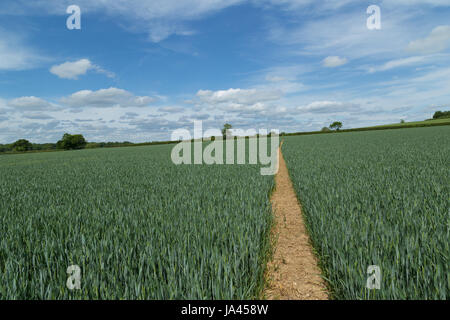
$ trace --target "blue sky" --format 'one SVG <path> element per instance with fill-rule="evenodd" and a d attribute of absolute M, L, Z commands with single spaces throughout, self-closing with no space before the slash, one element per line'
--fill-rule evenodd
<path fill-rule="evenodd" d="M 202 120 L 204 129 L 220 128 L 226 121 L 241 129 L 275 129 L 288 132 L 317 130 L 336 120 L 342 121 L 347 128 L 430 118 L 434 111 L 448 108 L 450 101 L 450 0 L 399 0 L 395 1 L 327 0 L 320 1 L 306 0 L 167 0 L 163 1 L 87 0 L 2 0 L 0 6 L 0 143 L 10 143 L 22 137 L 37 142 L 54 142 L 66 132 L 84 134 L 89 141 L 149 141 L 169 139 L 174 129 L 182 128 L 193 129 L 193 120 Z M 73 3 L 81 8 L 81 30 L 68 30 L 66 8 Z M 366 21 L 369 16 L 366 11 L 369 5 L 378 5 L 381 10 L 381 30 L 368 30 Z"/>

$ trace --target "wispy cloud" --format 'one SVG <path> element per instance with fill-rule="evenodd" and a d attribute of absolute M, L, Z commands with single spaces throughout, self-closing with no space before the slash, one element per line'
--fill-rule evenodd
<path fill-rule="evenodd" d="M 369 70 L 370 74 L 371 73 L 390 70 L 396 68 L 409 66 L 419 64 L 430 58 L 426 56 L 413 56 L 415 57 L 410 57 L 406 58 L 393 60 L 389 61 L 378 67 L 371 67 Z"/>
<path fill-rule="evenodd" d="M 28 46 L 24 42 L 23 37 L 16 33 L 7 31 L 0 28 L 0 70 L 22 70 L 34 68 L 46 60 L 46 58 L 36 52 L 36 50 Z"/>
<path fill-rule="evenodd" d="M 450 45 L 450 27 L 448 24 L 443 26 L 439 26 L 433 29 L 429 35 L 426 38 L 415 40 L 409 43 L 408 47 L 407 47 L 410 52 L 422 53 L 423 54 L 428 54 L 441 52 L 447 49 Z"/>
<path fill-rule="evenodd" d="M 127 21 L 127 28 L 136 32 L 148 33 L 151 41 L 157 42 L 161 41 L 174 34 L 187 36 L 195 32 L 187 26 L 187 22 L 202 18 L 225 8 L 241 3 L 246 2 L 243 0 L 192 0 L 188 1 L 172 0 L 157 1 L 139 0 L 130 1 L 126 0 L 103 1 L 81 0 L 77 0 L 76 4 L 82 8 L 82 13 L 87 13 L 100 12 L 105 15 L 113 17 L 119 17 Z M 37 0 L 33 1 L 23 0 L 14 0 L 14 2 L 7 0 L 3 0 L 9 9 L 14 8 L 21 14 L 29 14 L 29 7 L 40 15 L 44 12 L 48 14 L 59 15 L 65 15 L 67 6 L 74 4 L 73 0 Z"/>

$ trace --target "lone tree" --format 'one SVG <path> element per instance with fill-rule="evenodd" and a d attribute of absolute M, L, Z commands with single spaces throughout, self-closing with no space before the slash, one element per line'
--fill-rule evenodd
<path fill-rule="evenodd" d="M 228 134 L 228 132 L 231 128 L 232 130 L 232 125 L 227 123 L 223 126 L 222 133 L 223 137 L 226 137 Z"/>
<path fill-rule="evenodd" d="M 65 133 L 62 139 L 57 142 L 57 148 L 60 149 L 70 150 L 77 149 L 83 149 L 86 145 L 87 143 L 84 137 L 80 134 L 76 135 L 72 135 L 67 133 Z"/>
<path fill-rule="evenodd" d="M 333 122 L 330 126 L 330 129 L 336 129 L 334 130 L 339 131 L 342 127 L 343 126 L 342 122 L 336 121 L 337 122 Z"/>
<path fill-rule="evenodd" d="M 12 150 L 20 152 L 32 150 L 32 145 L 28 140 L 24 139 L 19 139 L 21 140 L 18 140 L 12 144 Z"/>

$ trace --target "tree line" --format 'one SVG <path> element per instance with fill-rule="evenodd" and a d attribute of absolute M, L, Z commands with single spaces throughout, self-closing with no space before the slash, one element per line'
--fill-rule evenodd
<path fill-rule="evenodd" d="M 433 116 L 433 119 L 439 119 L 450 118 L 450 111 L 436 111 Z"/>
<path fill-rule="evenodd" d="M 57 143 L 35 144 L 25 139 L 20 139 L 11 144 L 0 145 L 0 152 L 21 152 L 32 151 L 57 150 L 55 149 L 67 150 L 82 149 L 86 147 L 87 143 L 85 139 L 82 134 L 77 134 L 73 135 L 66 133 Z"/>
<path fill-rule="evenodd" d="M 25 139 L 20 139 L 11 144 L 0 144 L 0 153 L 30 152 L 37 151 L 71 150 L 100 148 L 121 147 L 135 146 L 156 145 L 173 143 L 177 142 L 167 141 L 159 141 L 140 143 L 133 143 L 128 141 L 120 142 L 87 142 L 82 134 L 71 134 L 65 133 L 61 139 L 55 143 L 48 143 L 40 144 L 32 143 Z"/>

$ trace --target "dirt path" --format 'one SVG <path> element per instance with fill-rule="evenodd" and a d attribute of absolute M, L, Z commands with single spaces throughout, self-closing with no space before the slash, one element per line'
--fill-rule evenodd
<path fill-rule="evenodd" d="M 318 268 L 316 258 L 313 253 L 306 230 L 301 209 L 291 182 L 285 162 L 280 148 L 278 152 L 279 160 L 279 170 L 275 178 L 276 188 L 272 196 L 272 207 L 274 212 L 276 223 L 273 231 L 276 240 L 274 252 L 273 260 L 268 263 L 268 270 L 266 276 L 268 285 L 265 290 L 265 298 L 272 300 L 276 299 L 291 300 L 323 300 L 328 299 L 325 283 L 320 276 L 320 269 Z"/>

